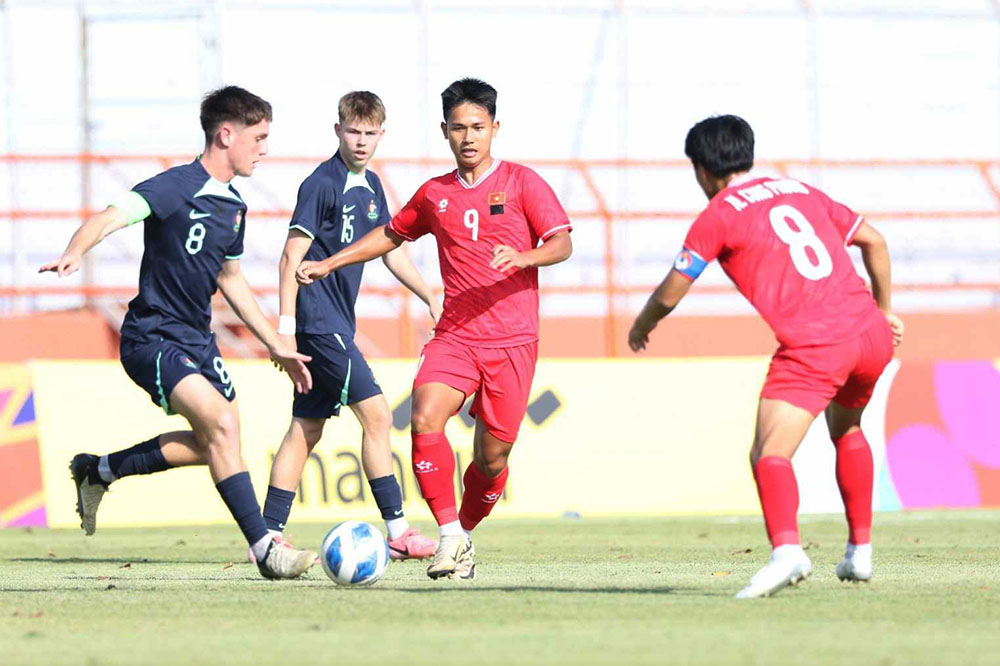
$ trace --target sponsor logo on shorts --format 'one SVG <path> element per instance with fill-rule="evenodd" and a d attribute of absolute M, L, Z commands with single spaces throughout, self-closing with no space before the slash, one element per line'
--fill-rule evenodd
<path fill-rule="evenodd" d="M 182 358 L 182 363 L 188 367 L 194 369 L 198 368 L 197 364 L 192 361 L 189 357 L 186 356 Z"/>
<path fill-rule="evenodd" d="M 484 495 L 483 499 L 483 503 L 492 504 L 496 503 L 500 498 L 502 493 L 496 492 L 489 492 Z"/>

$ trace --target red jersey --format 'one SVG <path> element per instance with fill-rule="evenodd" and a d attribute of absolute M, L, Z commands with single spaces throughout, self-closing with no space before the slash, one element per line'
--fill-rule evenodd
<path fill-rule="evenodd" d="M 435 330 L 437 335 L 448 335 L 468 344 L 483 347 L 507 347 L 530 343 L 538 340 L 538 288 L 537 267 L 503 272 L 490 266 L 494 245 L 505 244 L 521 252 L 530 250 L 557 232 L 572 230 L 567 216 L 549 185 L 532 170 L 524 166 L 495 159 L 489 170 L 470 186 L 456 171 L 428 180 L 389 223 L 389 229 L 410 242 L 429 232 L 436 237 L 445 296 L 442 316 Z"/>
<path fill-rule="evenodd" d="M 864 218 L 814 188 L 791 179 L 756 178 L 733 183 L 716 195 L 693 223 L 674 268 L 690 279 L 696 278 L 706 263 L 717 258 L 725 272 L 771 327 L 780 343 L 791 347 L 844 342 L 864 332 L 870 317 L 879 315 L 875 301 L 855 269 L 846 249 Z"/>

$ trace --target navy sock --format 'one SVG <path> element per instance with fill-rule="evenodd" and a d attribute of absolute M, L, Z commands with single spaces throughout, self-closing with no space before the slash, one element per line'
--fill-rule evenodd
<path fill-rule="evenodd" d="M 249 473 L 245 471 L 232 475 L 216 484 L 217 490 L 239 526 L 249 545 L 253 546 L 268 534 L 268 530 L 260 511 L 260 507 L 254 492 Z"/>
<path fill-rule="evenodd" d="M 159 442 L 159 435 L 151 439 L 131 447 L 108 455 L 108 464 L 111 472 L 116 479 L 131 475 L 150 474 L 166 470 L 171 467 L 163 455 Z"/>
<path fill-rule="evenodd" d="M 263 512 L 263 517 L 268 529 L 283 532 L 285 528 L 292 506 L 296 493 L 269 485 Z"/>
<path fill-rule="evenodd" d="M 370 480 L 370 486 L 377 505 L 380 510 L 383 519 L 388 520 L 403 517 L 402 504 L 402 493 L 394 474 Z"/>

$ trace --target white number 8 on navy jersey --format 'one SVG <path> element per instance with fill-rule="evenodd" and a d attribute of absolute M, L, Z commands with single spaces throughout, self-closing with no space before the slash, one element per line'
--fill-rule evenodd
<path fill-rule="evenodd" d="M 827 277 L 833 272 L 833 264 L 831 256 L 816 233 L 813 226 L 800 211 L 789 205 L 776 205 L 769 213 L 770 224 L 780 240 L 789 246 L 790 257 L 795 268 L 806 279 L 816 281 Z M 816 255 L 816 264 L 808 255 L 805 248 L 811 248 Z M 789 222 L 793 222 L 798 229 L 793 229 Z"/>
<path fill-rule="evenodd" d="M 188 236 L 185 245 L 186 251 L 191 255 L 195 255 L 202 249 L 207 231 L 205 225 L 200 222 L 195 222 L 190 228 Z"/>

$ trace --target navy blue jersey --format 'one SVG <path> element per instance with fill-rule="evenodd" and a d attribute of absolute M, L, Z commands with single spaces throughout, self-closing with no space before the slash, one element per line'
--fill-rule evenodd
<path fill-rule="evenodd" d="M 302 231 L 313 239 L 304 260 L 317 261 L 324 260 L 362 237 L 376 227 L 387 223 L 390 218 L 384 192 L 376 174 L 367 169 L 363 175 L 351 173 L 338 153 L 318 166 L 301 184 L 290 228 Z M 354 309 L 364 268 L 362 263 L 337 270 L 327 278 L 299 288 L 296 306 L 296 331 L 314 334 L 346 334 L 353 337 L 356 325 Z"/>
<path fill-rule="evenodd" d="M 121 331 L 123 338 L 140 340 L 156 336 L 185 343 L 207 344 L 210 338 L 211 298 L 217 289 L 217 278 L 225 260 L 240 258 L 243 252 L 246 206 L 234 188 L 212 178 L 198 160 L 170 169 L 135 186 L 132 190 L 144 198 L 152 211 L 144 224 L 144 250 L 140 268 L 139 293 L 130 303 Z"/>

